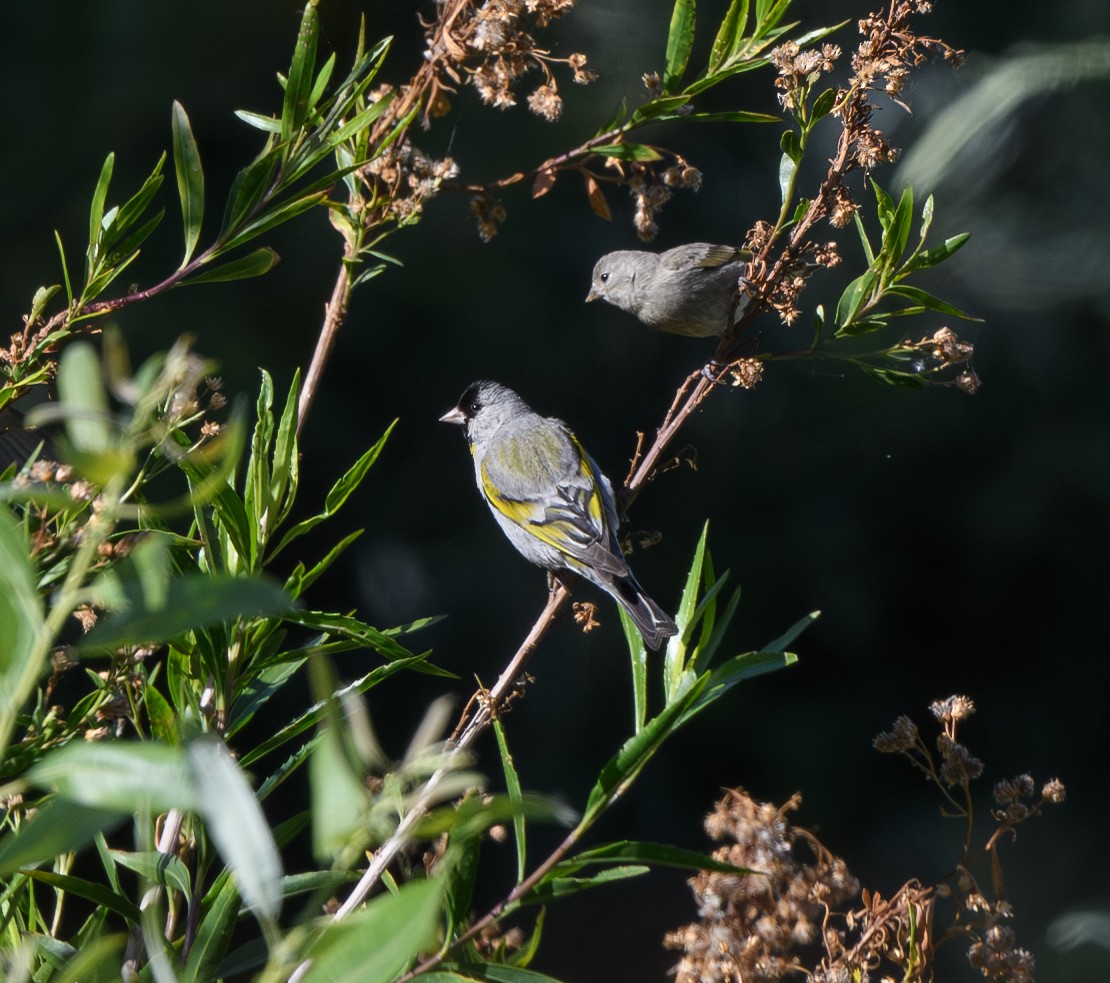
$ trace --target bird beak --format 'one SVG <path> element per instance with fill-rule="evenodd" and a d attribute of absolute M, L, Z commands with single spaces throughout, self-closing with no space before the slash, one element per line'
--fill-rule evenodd
<path fill-rule="evenodd" d="M 585 300 L 587 302 L 591 302 L 599 298 L 597 291 L 591 288 Z"/>
<path fill-rule="evenodd" d="M 452 424 L 462 425 L 466 423 L 466 418 L 464 413 L 459 407 L 455 407 L 439 418 L 439 422 L 451 423 Z"/>

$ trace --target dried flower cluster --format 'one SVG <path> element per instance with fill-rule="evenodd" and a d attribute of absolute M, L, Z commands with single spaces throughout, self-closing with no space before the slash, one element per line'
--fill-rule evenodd
<path fill-rule="evenodd" d="M 749 874 L 702 872 L 691 880 L 700 920 L 667 934 L 663 944 L 684 954 L 675 971 L 677 983 L 700 983 L 777 980 L 803 966 L 797 951 L 820 940 L 826 909 L 858 893 L 859 886 L 842 860 L 832 855 L 808 832 L 790 826 L 785 817 L 801 804 L 797 794 L 782 807 L 757 802 L 741 789 L 729 790 L 706 820 L 706 830 L 713 839 L 730 841 L 713 853 L 713 858 L 749 870 Z M 798 857 L 795 848 L 802 844 L 814 856 L 808 864 Z"/>
<path fill-rule="evenodd" d="M 957 727 L 974 713 L 974 704 L 965 696 L 952 696 L 929 707 L 941 726 L 936 762 L 913 722 L 904 715 L 874 741 L 878 750 L 902 754 L 928 775 L 945 797 L 949 811 L 967 822 L 967 838 L 953 872 L 931 887 L 912 878 L 888 898 L 866 889 L 861 892 L 842 861 L 822 846 L 810 832 L 789 826 L 785 816 L 800 804 L 797 795 L 782 807 L 757 803 L 739 789 L 728 792 L 705 822 L 710 836 L 734 842 L 714 853 L 713 858 L 752 870 L 749 874 L 702 873 L 691 881 L 701 920 L 666 935 L 664 945 L 684 952 L 675 974 L 679 983 L 757 983 L 779 979 L 789 973 L 805 973 L 812 983 L 849 983 L 872 980 L 934 983 L 934 951 L 947 941 L 962 940 L 968 947 L 968 960 L 985 978 L 1013 983 L 1033 983 L 1033 954 L 1017 945 L 1014 930 L 1006 923 L 1014 913 L 1003 892 L 998 844 L 1013 837 L 1014 826 L 1040 813 L 1045 804 L 1063 802 L 1065 786 L 1055 778 L 1039 788 L 1028 773 L 999 783 L 994 788 L 996 826 L 981 849 L 971 851 L 972 818 L 968 785 L 983 767 L 957 740 Z M 972 871 L 983 860 L 993 879 L 989 896 Z M 955 901 L 950 926 L 937 927 L 940 904 Z M 797 845 L 804 842 L 815 859 L 807 865 L 795 856 Z M 963 787 L 965 804 L 948 793 L 953 784 Z M 860 893 L 860 906 L 843 909 L 842 902 Z"/>
<path fill-rule="evenodd" d="M 915 372 L 924 377 L 930 382 L 954 387 L 970 395 L 975 393 L 980 386 L 979 378 L 970 364 L 974 353 L 974 345 L 958 336 L 951 328 L 943 326 L 932 335 L 915 342 L 905 342 L 898 351 L 912 357 L 911 364 Z"/>
<path fill-rule="evenodd" d="M 822 73 L 830 73 L 842 52 L 838 45 L 824 44 L 821 49 L 810 49 L 802 50 L 796 42 L 788 41 L 774 49 L 770 56 L 771 64 L 779 71 L 774 85 L 779 91 L 779 102 L 786 109 L 793 111 L 803 107 L 807 96 Z"/>
<path fill-rule="evenodd" d="M 516 104 L 515 84 L 528 72 L 539 69 L 544 79 L 527 97 L 527 104 L 533 113 L 552 122 L 560 118 L 564 104 L 551 65 L 564 64 L 570 68 L 574 83 L 585 84 L 595 79 L 597 75 L 586 67 L 586 56 L 578 52 L 563 59 L 538 46 L 530 31 L 533 26 L 542 28 L 571 9 L 575 0 L 486 0 L 480 4 L 470 0 L 441 0 L 437 18 L 429 27 L 426 60 L 437 66 L 430 103 L 442 107 L 449 93 L 465 81 L 472 85 L 486 104 L 503 109 Z"/>
<path fill-rule="evenodd" d="M 422 213 L 425 202 L 437 194 L 443 181 L 452 179 L 458 175 L 458 166 L 452 158 L 433 159 L 406 140 L 387 148 L 359 171 L 365 187 L 361 219 L 364 225 L 372 226 L 394 221 L 401 226 L 416 221 Z"/>

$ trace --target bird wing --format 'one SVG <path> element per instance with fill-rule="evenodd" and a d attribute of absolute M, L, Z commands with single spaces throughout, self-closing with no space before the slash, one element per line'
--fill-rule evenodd
<path fill-rule="evenodd" d="M 573 434 L 561 428 L 546 428 L 541 434 L 533 430 L 501 438 L 486 452 L 478 467 L 483 494 L 495 509 L 518 526 L 567 557 L 569 565 L 585 564 L 597 570 L 624 576 L 629 570 L 618 549 L 614 552 L 609 524 L 610 520 L 601 487 L 602 478 Z"/>
<path fill-rule="evenodd" d="M 732 246 L 703 243 L 691 243 L 670 249 L 660 255 L 660 263 L 666 269 L 678 271 L 694 268 L 715 269 L 743 258 L 743 252 Z"/>

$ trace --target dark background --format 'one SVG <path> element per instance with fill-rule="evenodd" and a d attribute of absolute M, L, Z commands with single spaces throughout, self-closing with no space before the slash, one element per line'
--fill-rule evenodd
<path fill-rule="evenodd" d="M 1106 31 L 1109 13 L 1095 3 L 945 3 L 920 26 L 969 52 L 961 73 L 938 64 L 918 72 L 906 94 L 916 115 L 888 106 L 878 122 L 901 146 L 926 155 L 964 123 L 973 137 L 952 165 L 917 191 L 936 190 L 935 236 L 974 233 L 963 253 L 919 282 L 985 322 L 952 326 L 974 341 L 982 390 L 973 398 L 940 387 L 917 393 L 883 387 L 858 373 L 803 362 L 772 364 L 757 390 L 717 392 L 684 434 L 698 462 L 657 479 L 634 506 L 632 527 L 661 530 L 664 542 L 633 560 L 640 579 L 665 607 L 675 605 L 699 530 L 708 517 L 714 560 L 744 592 L 726 654 L 759 647 L 811 609 L 823 617 L 796 644 L 800 665 L 743 686 L 668 745 L 598 833 L 707 848 L 700 820 L 725 785 L 778 801 L 801 789 L 801 815 L 871 888 L 888 894 L 913 875 L 928 883 L 951 869 L 962 831 L 915 771 L 870 749 L 872 737 L 905 712 L 932 734 L 928 702 L 959 691 L 980 707 L 962 734 L 987 767 L 977 808 L 986 820 L 992 782 L 1025 771 L 1066 781 L 1068 804 L 1027 825 L 1001 850 L 1019 941 L 1036 952 L 1040 980 L 1105 981 L 1104 956 L 1094 944 L 1063 952 L 1049 945 L 1048 925 L 1065 912 L 1106 909 L 1107 681 L 1103 620 L 1110 466 L 1106 189 L 1110 137 L 1102 78 L 1040 86 L 1031 71 L 1018 76 L 1037 92 L 983 127 L 983 107 L 997 109 L 1014 82 L 929 130 L 937 115 L 1020 50 L 1052 51 Z M 422 222 L 385 246 L 406 264 L 360 289 L 303 438 L 304 509 L 398 416 L 401 422 L 370 479 L 327 536 L 367 528 L 346 564 L 316 588 L 314 603 L 386 626 L 433 613 L 449 616 L 417 640 L 462 678 L 452 691 L 463 701 L 475 675 L 490 684 L 543 605 L 545 581 L 504 543 L 477 496 L 460 433 L 435 422 L 473 378 L 492 377 L 515 387 L 540 411 L 566 418 L 614 481 L 624 475 L 637 430 L 653 431 L 680 380 L 709 353 L 705 343 L 648 334 L 614 308 L 582 304 L 594 259 L 612 248 L 635 248 L 630 199 L 616 191 L 609 225 L 592 215 L 575 179 L 532 203 L 523 186 L 504 195 L 509 219 L 490 245 L 477 241 L 465 196 L 441 195 Z M 206 167 L 210 234 L 234 172 L 256 153 L 257 136 L 231 115 L 239 107 L 268 113 L 281 102 L 273 73 L 286 70 L 300 15 L 296 3 L 80 4 L 43 0 L 10 8 L 0 42 L 3 317 L 14 331 L 37 286 L 59 280 L 53 228 L 79 266 L 91 193 L 106 152 L 118 154 L 111 203 L 134 189 L 170 140 L 170 103 L 178 98 L 188 110 Z M 284 261 L 263 281 L 185 289 L 120 316 L 136 362 L 189 331 L 199 351 L 220 361 L 227 392 L 253 392 L 261 365 L 285 388 L 296 365 L 306 366 L 341 248 L 323 213 L 306 216 L 269 239 Z M 469 89 L 422 143 L 428 153 L 455 155 L 467 180 L 491 180 L 579 142 L 604 120 L 622 93 L 637 99 L 641 72 L 661 68 L 669 2 L 580 0 L 579 9 L 541 37 L 558 55 L 585 50 L 602 80 L 585 90 L 568 85 L 565 123 L 546 125 L 523 110 L 486 111 Z M 531 667 L 537 681 L 507 723 L 524 785 L 579 803 L 632 720 L 627 664 L 615 612 L 601 599 L 602 630 L 583 638 L 567 620 L 554 628 Z M 676 957 L 659 946 L 663 933 L 695 915 L 681 874 L 662 872 L 552 908 L 536 968 L 575 982 L 663 978 Z M 755 219 L 777 213 L 778 127 L 685 126 L 655 134 L 706 173 L 701 193 L 682 192 L 662 211 L 659 249 L 692 240 L 738 241 Z M 367 11 L 369 36 L 398 35 L 383 78 L 402 82 L 418 61 L 422 41 L 409 3 L 325 2 L 323 46 L 348 64 L 360 9 Z M 405 681 L 372 692 L 371 709 L 386 748 L 399 755 L 435 688 Z M 145 287 L 177 266 L 179 217 L 170 166 L 164 228 L 128 276 Z M 726 84 L 712 106 L 775 111 L 768 73 Z M 806 27 L 866 14 L 863 1 L 795 5 Z M 843 270 L 815 280 L 802 301 L 832 307 L 854 264 L 850 248 Z M 762 343 L 782 349 L 808 342 L 807 318 L 790 330 L 764 318 Z M 725 2 L 701 4 L 698 65 Z M 975 977 L 955 949 L 949 979 Z M 496 776 L 499 767 L 488 741 L 478 766 Z M 928 334 L 945 321 L 922 319 L 909 333 Z M 366 663 L 362 657 L 339 664 L 350 677 Z M 887 168 L 877 178 L 896 188 L 900 173 Z M 849 26 L 837 38 L 847 51 L 856 43 Z"/>

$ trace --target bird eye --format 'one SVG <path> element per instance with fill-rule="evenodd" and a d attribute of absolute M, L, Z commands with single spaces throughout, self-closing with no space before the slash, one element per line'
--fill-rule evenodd
<path fill-rule="evenodd" d="M 605 273 L 600 274 L 599 278 L 602 283 L 607 283 L 611 275 L 607 272 L 603 272 Z"/>

